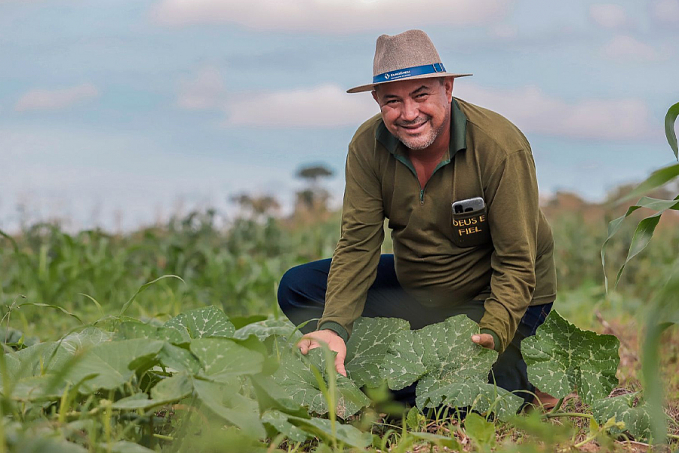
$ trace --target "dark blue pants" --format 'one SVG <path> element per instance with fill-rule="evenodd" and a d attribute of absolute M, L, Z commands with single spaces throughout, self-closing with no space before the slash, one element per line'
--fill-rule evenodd
<path fill-rule="evenodd" d="M 363 317 L 394 317 L 409 320 L 412 329 L 418 329 L 444 320 L 449 317 L 464 314 L 478 323 L 484 313 L 484 300 L 475 300 L 449 307 L 432 308 L 423 306 L 404 291 L 396 278 L 393 255 L 382 255 L 379 264 L 375 281 L 368 291 Z M 326 259 L 297 266 L 287 271 L 282 278 L 278 290 L 278 303 L 283 312 L 296 326 L 313 318 L 321 318 L 324 309 L 327 281 L 331 260 Z M 523 339 L 535 334 L 537 327 L 542 324 L 552 307 L 552 303 L 529 307 L 519 325 L 515 336 L 504 352 L 498 358 L 489 377 L 489 382 L 493 382 L 493 377 L 498 386 L 510 391 L 514 391 L 527 402 L 532 401 L 532 395 L 524 391 L 534 392 L 534 388 L 528 381 L 526 366 L 520 351 L 520 344 Z M 414 386 L 397 393 L 397 398 L 412 404 L 414 400 Z M 308 333 L 316 329 L 316 322 L 309 322 L 301 331 Z"/>

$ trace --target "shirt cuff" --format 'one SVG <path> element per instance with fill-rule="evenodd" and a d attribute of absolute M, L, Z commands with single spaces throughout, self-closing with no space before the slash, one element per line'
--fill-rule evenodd
<path fill-rule="evenodd" d="M 481 334 L 488 334 L 492 336 L 494 341 L 494 350 L 498 352 L 501 352 L 501 344 L 499 338 L 499 336 L 492 330 L 487 328 L 483 328 L 479 330 Z"/>
<path fill-rule="evenodd" d="M 345 343 L 348 341 L 349 335 L 347 331 L 343 326 L 336 322 L 332 321 L 327 321 L 318 325 L 318 330 L 330 330 L 334 332 L 343 339 Z"/>

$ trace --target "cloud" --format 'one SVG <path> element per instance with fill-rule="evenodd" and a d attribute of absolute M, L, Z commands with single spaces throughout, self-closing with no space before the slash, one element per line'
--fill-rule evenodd
<path fill-rule="evenodd" d="M 660 0 L 652 3 L 651 6 L 651 17 L 656 21 L 663 24 L 679 24 L 679 0 Z"/>
<path fill-rule="evenodd" d="M 514 0 L 423 0 L 417 3 L 407 0 L 254 0 L 245 2 L 241 0 L 164 0 L 150 12 L 154 19 L 166 25 L 183 25 L 201 23 L 233 23 L 257 30 L 287 30 L 342 34 L 360 31 L 421 27 L 434 24 L 457 25 L 475 25 L 493 22 L 503 17 L 511 10 Z"/>
<path fill-rule="evenodd" d="M 628 21 L 627 16 L 623 8 L 618 5 L 612 4 L 595 4 L 590 7 L 590 16 L 599 26 L 610 29 L 619 28 L 627 25 Z"/>
<path fill-rule="evenodd" d="M 653 47 L 638 40 L 630 36 L 624 35 L 617 35 L 602 48 L 602 54 L 606 57 L 619 60 L 640 62 L 651 61 L 656 61 L 664 58 L 662 53 L 657 50 Z"/>
<path fill-rule="evenodd" d="M 455 95 L 471 102 L 498 112 L 509 119 L 525 132 L 579 139 L 621 140 L 640 139 L 659 136 L 660 131 L 650 125 L 651 116 L 648 108 L 644 101 L 635 98 L 621 99 L 594 99 L 570 102 L 544 94 L 539 88 L 532 86 L 510 90 L 498 90 L 483 88 L 466 82 L 455 88 Z"/>
<path fill-rule="evenodd" d="M 594 99 L 572 102 L 546 95 L 539 88 L 532 86 L 508 90 L 488 89 L 466 82 L 455 87 L 455 95 L 474 103 L 498 112 L 505 116 L 526 132 L 580 139 L 618 140 L 641 139 L 658 136 L 660 130 L 651 126 L 651 115 L 645 102 L 636 98 L 614 99 Z M 360 125 L 362 121 L 379 112 L 379 108 L 368 93 L 350 95 L 337 85 L 322 85 L 316 87 L 286 91 L 259 92 L 233 95 L 225 105 L 227 118 L 223 125 L 227 127 L 251 126 L 266 127 L 322 128 Z"/>
<path fill-rule="evenodd" d="M 222 76 L 218 69 L 211 67 L 204 67 L 191 77 L 180 81 L 179 91 L 177 101 L 177 105 L 181 108 L 189 110 L 209 110 L 221 107 L 224 102 L 225 88 L 222 80 Z"/>
<path fill-rule="evenodd" d="M 93 84 L 84 84 L 74 87 L 54 90 L 36 89 L 29 91 L 20 98 L 15 105 L 15 110 L 20 111 L 43 110 L 63 110 L 73 106 L 85 103 L 101 95 L 99 91 Z"/>
<path fill-rule="evenodd" d="M 346 94 L 345 90 L 335 85 L 322 85 L 313 88 L 284 91 L 263 92 L 239 95 L 230 99 L 226 107 L 228 116 L 225 125 L 230 126 L 249 126 L 294 127 L 304 128 L 313 127 L 334 127 L 352 125 L 357 125 L 371 116 L 379 112 L 379 108 L 370 95 L 366 93 L 353 95 Z"/>

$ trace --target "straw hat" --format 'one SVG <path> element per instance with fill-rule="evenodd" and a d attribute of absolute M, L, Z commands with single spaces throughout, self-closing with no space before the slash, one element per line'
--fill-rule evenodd
<path fill-rule="evenodd" d="M 446 72 L 438 53 L 427 34 L 420 30 L 410 30 L 393 36 L 385 35 L 379 36 L 376 43 L 376 48 L 373 65 L 373 83 L 348 89 L 347 93 L 370 91 L 377 85 L 407 79 L 417 79 L 437 77 L 458 77 L 469 76 L 473 74 L 454 74 Z"/>

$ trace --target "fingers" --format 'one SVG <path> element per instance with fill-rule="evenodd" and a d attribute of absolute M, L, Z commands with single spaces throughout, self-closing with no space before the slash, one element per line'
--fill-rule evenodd
<path fill-rule="evenodd" d="M 338 352 L 335 358 L 335 367 L 337 372 L 342 375 L 346 377 L 348 375 L 347 374 L 344 363 L 346 354 L 339 352 Z"/>
<path fill-rule="evenodd" d="M 298 343 L 298 347 L 301 353 L 305 355 L 312 349 L 312 345 L 313 341 L 310 339 L 303 339 Z"/>
<path fill-rule="evenodd" d="M 474 343 L 479 344 L 479 345 L 489 349 L 494 349 L 494 340 L 492 336 L 488 334 L 476 334 L 471 336 L 471 338 Z"/>

